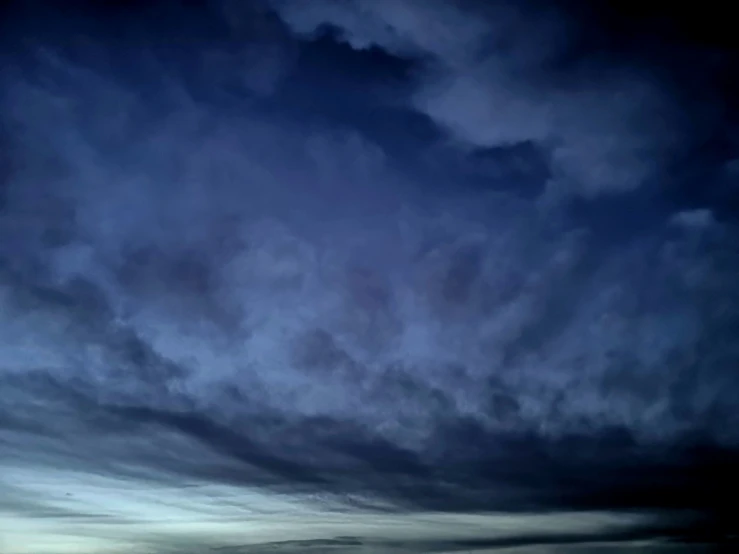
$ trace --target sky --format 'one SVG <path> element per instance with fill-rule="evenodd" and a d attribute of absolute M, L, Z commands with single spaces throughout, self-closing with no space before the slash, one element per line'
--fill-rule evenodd
<path fill-rule="evenodd" d="M 731 44 L 730 13 L 711 1 L 671 11 L 645 0 L 637 10 L 620 3 L 453 0 L 12 0 L 0 3 L 0 553 L 5 554 L 369 554 L 573 554 L 735 552 L 739 535 L 736 511 L 739 483 L 739 165 L 738 57 Z"/>

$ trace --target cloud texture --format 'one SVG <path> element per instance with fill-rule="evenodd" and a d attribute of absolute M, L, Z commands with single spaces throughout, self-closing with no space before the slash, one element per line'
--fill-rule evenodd
<path fill-rule="evenodd" d="M 738 494 L 739 424 L 737 224 L 710 206 L 679 202 L 669 179 L 676 162 L 718 129 L 718 110 L 697 101 L 649 62 L 636 64 L 623 52 L 581 53 L 590 36 L 576 17 L 526 4 L 275 0 L 269 4 L 198 3 L 49 8 L 43 17 L 11 6 L 15 24 L 3 38 L 0 110 L 0 450 L 0 548 L 9 554 L 28 552 L 465 552 L 525 548 L 522 552 L 610 552 L 628 546 L 656 552 L 679 552 L 686 543 L 714 548 L 737 536 L 730 506 Z M 351 78 L 338 75 L 329 53 L 357 73 Z M 596 224 L 603 209 L 617 213 L 609 227 Z M 416 145 L 400 155 L 393 141 Z"/>

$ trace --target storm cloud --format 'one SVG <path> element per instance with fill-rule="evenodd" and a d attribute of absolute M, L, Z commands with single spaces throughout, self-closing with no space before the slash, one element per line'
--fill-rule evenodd
<path fill-rule="evenodd" d="M 562 6 L 499 2 L 273 0 L 266 2 L 7 3 L 0 45 L 0 548 L 4 553 L 149 552 L 600 552 L 731 548 L 736 539 L 735 503 L 739 490 L 739 350 L 735 336 L 739 323 L 739 231 L 731 208 L 736 192 L 734 111 L 718 84 L 734 61 L 693 42 L 679 46 L 644 32 L 627 45 L 593 13 Z M 633 48 L 650 44 L 637 59 Z"/>

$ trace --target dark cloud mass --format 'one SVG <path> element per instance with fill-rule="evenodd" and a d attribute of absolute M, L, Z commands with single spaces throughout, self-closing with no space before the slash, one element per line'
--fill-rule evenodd
<path fill-rule="evenodd" d="M 150 2 L 4 2 L 0 8 L 0 550 L 5 554 L 101 553 L 506 552 L 516 553 L 733 552 L 737 545 L 739 483 L 739 242 L 737 189 L 736 60 L 714 9 L 709 16 L 663 13 L 648 1 L 638 13 L 623 5 L 457 0 L 215 0 Z"/>

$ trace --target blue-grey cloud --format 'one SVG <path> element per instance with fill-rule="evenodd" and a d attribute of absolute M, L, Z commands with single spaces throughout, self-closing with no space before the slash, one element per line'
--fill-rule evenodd
<path fill-rule="evenodd" d="M 570 10 L 535 2 L 362 2 L 305 2 L 276 0 L 272 4 L 296 33 L 308 37 L 322 34 L 328 26 L 337 29 L 340 39 L 357 49 L 378 48 L 421 61 L 422 68 L 408 102 L 444 128 L 464 149 L 494 149 L 534 142 L 553 167 L 549 187 L 555 195 L 572 193 L 591 197 L 606 193 L 630 191 L 663 178 L 675 163 L 709 138 L 723 114 L 708 93 L 700 104 L 675 87 L 672 76 L 691 64 L 700 72 L 710 65 L 708 57 L 672 50 L 670 57 L 652 55 L 653 50 L 639 49 L 638 58 L 599 44 L 592 49 L 586 48 L 595 33 Z"/>
<path fill-rule="evenodd" d="M 613 81 L 552 99 L 552 115 L 532 92 L 537 80 L 552 83 L 555 60 L 517 40 L 525 28 L 565 52 L 567 20 L 546 13 L 537 20 L 525 10 L 463 9 L 455 4 L 337 3 L 250 5 L 208 2 L 94 9 L 85 3 L 50 10 L 45 17 L 16 11 L 13 30 L 2 40 L 0 193 L 0 383 L 0 541 L 4 552 L 242 551 L 459 552 L 530 546 L 543 552 L 601 542 L 606 547 L 728 544 L 737 531 L 729 508 L 739 492 L 736 328 L 739 312 L 735 223 L 708 207 L 666 210 L 657 200 L 641 213 L 651 224 L 613 217 L 629 240 L 614 240 L 612 229 L 575 214 L 578 205 L 597 211 L 596 204 L 550 203 L 549 191 L 534 198 L 513 187 L 479 187 L 479 164 L 448 137 L 504 148 L 486 157 L 501 178 L 547 181 L 550 172 L 580 192 L 629 189 L 656 166 L 633 140 L 647 140 L 647 150 L 675 154 L 667 134 L 692 128 L 665 114 L 666 127 L 628 119 L 643 98 L 671 111 L 671 91 L 655 74 L 613 65 Z M 334 49 L 354 62 L 354 49 L 372 50 L 355 75 L 367 88 L 351 92 L 354 77 L 322 82 L 336 71 L 328 64 L 313 74 Z M 535 172 L 517 172 L 510 155 L 534 156 L 541 141 L 571 157 Z M 501 98 L 524 104 L 506 108 L 504 125 L 489 127 L 470 97 Z M 374 126 L 351 115 L 349 108 L 398 114 L 429 127 Z M 609 156 L 587 135 L 598 123 L 630 178 L 619 177 Z M 308 39 L 324 22 L 339 26 L 351 47 Z M 286 89 L 300 84 L 319 105 L 307 106 Z M 531 69 L 516 86 L 510 89 L 506 70 Z M 415 143 L 401 154 L 391 147 L 405 131 Z M 343 108 L 316 97 L 347 91 Z M 501 33 L 502 47 L 479 51 L 491 34 Z M 588 68 L 555 88 L 584 82 Z"/>

